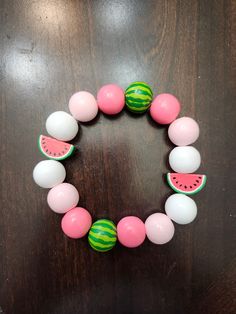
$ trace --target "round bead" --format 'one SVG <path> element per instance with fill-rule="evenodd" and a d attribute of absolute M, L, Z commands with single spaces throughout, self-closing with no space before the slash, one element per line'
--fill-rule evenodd
<path fill-rule="evenodd" d="M 90 228 L 92 223 L 92 219 L 90 213 L 85 209 L 81 207 L 76 207 L 67 212 L 63 217 L 61 222 L 61 226 L 63 231 L 68 237 L 76 239 L 81 238 L 86 235 Z"/>
<path fill-rule="evenodd" d="M 69 109 L 71 113 L 75 119 L 81 122 L 87 122 L 93 120 L 96 116 L 98 112 L 98 106 L 96 100 L 92 94 L 88 92 L 84 91 L 80 91 L 82 92 L 78 92 L 71 96 L 70 100 L 69 101 Z"/>
<path fill-rule="evenodd" d="M 76 188 L 72 185 L 68 183 L 62 183 L 52 188 L 49 192 L 47 197 L 47 201 L 50 208 L 55 212 L 60 214 L 65 213 L 76 206 L 78 204 L 79 200 L 79 194 Z"/>
<path fill-rule="evenodd" d="M 133 216 L 127 216 L 120 220 L 117 226 L 117 233 L 119 242 L 123 245 L 130 248 L 134 248 L 139 246 L 144 242 L 146 235 L 145 226 L 142 220 L 137 217 Z"/>
<path fill-rule="evenodd" d="M 115 224 L 111 221 L 106 219 L 101 219 L 93 223 L 93 224 L 89 232 L 88 239 L 90 246 L 95 250 L 101 252 L 105 252 L 110 250 L 115 246 L 117 239 L 117 235 L 116 228 Z"/>
<path fill-rule="evenodd" d="M 176 119 L 179 114 L 180 110 L 180 103 L 176 97 L 170 94 L 166 93 L 157 96 L 152 103 L 150 109 L 150 113 L 153 120 L 160 124 L 169 124 Z"/>
<path fill-rule="evenodd" d="M 189 145 L 193 143 L 198 139 L 199 135 L 199 128 L 198 124 L 194 119 L 187 117 L 184 117 L 177 119 L 174 122 L 173 121 L 169 127 L 168 132 L 169 139 L 176 145 L 179 146 L 184 146 Z"/>
<path fill-rule="evenodd" d="M 149 85 L 144 82 L 134 82 L 126 89 L 125 93 L 125 97 L 126 105 L 129 110 L 134 113 L 144 113 L 150 106 L 153 97 L 153 93 Z"/>
<path fill-rule="evenodd" d="M 61 111 L 56 111 L 58 112 L 55 112 L 50 115 L 49 116 L 46 121 L 46 129 L 49 134 L 53 137 L 59 140 L 65 141 L 69 141 L 73 139 L 76 135 L 78 131 L 78 124 L 74 118 L 69 114 L 65 112 Z"/>
<path fill-rule="evenodd" d="M 61 183 L 65 180 L 66 174 L 65 168 L 64 167 L 60 162 L 53 160 L 46 160 L 39 162 L 35 167 L 33 171 L 33 176 L 34 180 L 40 187 L 45 188 L 51 188 Z"/>
<path fill-rule="evenodd" d="M 166 200 L 165 207 L 166 214 L 174 221 L 179 224 L 187 224 L 192 222 L 195 218 L 197 214 L 197 207 L 195 202 L 189 197 L 183 194 L 179 194 L 177 193 L 172 195 Z"/>
<path fill-rule="evenodd" d="M 164 214 L 160 213 L 154 213 L 147 218 L 145 222 L 146 233 L 149 240 L 154 243 L 157 244 L 164 244 L 170 241 L 172 238 L 174 234 L 175 229 L 173 224 L 169 217 Z"/>
<path fill-rule="evenodd" d="M 122 88 L 114 84 L 110 84 L 102 87 L 98 92 L 97 96 L 98 106 L 101 111 L 106 114 L 111 115 L 117 114 L 122 111 L 123 108 L 125 103 L 124 92 Z"/>
<path fill-rule="evenodd" d="M 192 173 L 196 171 L 199 167 L 201 163 L 201 158 L 200 154 L 197 149 L 191 146 L 184 146 L 180 147 L 175 147 L 170 153 L 169 158 L 169 162 L 170 166 L 175 172 L 182 173 Z"/>

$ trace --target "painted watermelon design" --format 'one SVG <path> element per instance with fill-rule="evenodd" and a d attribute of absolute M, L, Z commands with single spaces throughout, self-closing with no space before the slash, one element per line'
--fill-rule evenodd
<path fill-rule="evenodd" d="M 73 145 L 54 139 L 53 138 L 42 135 L 40 135 L 38 140 L 38 144 L 39 148 L 43 155 L 51 159 L 56 160 L 63 160 L 67 158 L 73 153 L 75 148 Z"/>
<path fill-rule="evenodd" d="M 196 174 L 192 174 L 172 173 L 168 173 L 167 175 L 167 179 L 168 183 L 170 186 L 175 192 L 184 194 L 188 195 L 192 195 L 198 193 L 205 186 L 206 182 L 206 175 Z"/>
<path fill-rule="evenodd" d="M 90 246 L 95 250 L 101 252 L 105 252 L 110 250 L 115 246 L 117 239 L 117 233 L 115 224 L 111 221 L 106 219 L 101 219 L 99 220 L 98 220 L 94 223 L 93 224 L 89 232 L 88 239 Z"/>
<path fill-rule="evenodd" d="M 149 85 L 144 82 L 134 82 L 126 89 L 125 94 L 126 105 L 128 109 L 132 112 L 137 113 L 144 113 L 150 106 L 153 97 L 153 93 Z"/>

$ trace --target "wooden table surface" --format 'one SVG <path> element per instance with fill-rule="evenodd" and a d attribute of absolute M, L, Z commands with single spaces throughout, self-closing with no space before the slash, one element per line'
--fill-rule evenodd
<path fill-rule="evenodd" d="M 236 308 L 236 145 L 235 135 L 236 113 L 236 1 L 211 0 L 165 0 L 154 1 L 99 0 L 95 1 L 71 0 L 0 0 L 0 52 L 1 62 L 0 73 L 1 105 L 0 122 L 1 208 L 0 229 L 0 313 L 11 314 L 46 314 L 155 313 L 162 314 L 216 313 L 236 314 Z M 182 102 L 181 114 L 195 118 L 200 124 L 201 136 L 195 145 L 201 153 L 202 163 L 198 173 L 207 173 L 208 183 L 205 189 L 194 197 L 198 207 L 198 216 L 194 223 L 185 226 L 177 225 L 174 239 L 167 245 L 157 246 L 147 241 L 139 248 L 127 249 L 118 244 L 115 249 L 105 254 L 97 253 L 90 248 L 86 239 L 70 240 L 60 230 L 60 216 L 50 211 L 46 203 L 47 191 L 36 186 L 32 178 L 32 170 L 36 163 L 43 159 L 37 148 L 37 136 L 45 131 L 45 120 L 50 113 L 57 110 L 68 110 L 68 99 L 77 90 L 87 90 L 95 94 L 102 85 L 113 82 L 125 88 L 134 80 L 144 80 L 152 86 L 155 94 L 165 92 L 174 93 Z M 74 142 L 79 149 L 75 156 L 64 162 L 67 170 L 67 180 L 77 187 L 81 195 L 80 205 L 89 209 L 94 219 L 106 217 L 118 222 L 124 215 L 136 215 L 144 220 L 155 211 L 164 212 L 163 204 L 171 192 L 164 180 L 164 174 L 169 171 L 167 156 L 173 146 L 168 140 L 166 127 L 157 126 L 148 115 L 134 116 L 125 111 L 114 119 L 100 114 L 94 122 L 81 126 L 80 133 Z"/>

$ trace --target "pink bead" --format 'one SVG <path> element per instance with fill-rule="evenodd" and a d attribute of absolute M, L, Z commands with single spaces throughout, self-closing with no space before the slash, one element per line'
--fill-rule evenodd
<path fill-rule="evenodd" d="M 60 214 L 65 213 L 76 206 L 78 204 L 79 198 L 79 194 L 76 188 L 72 185 L 68 183 L 62 183 L 52 188 L 49 192 L 47 197 L 47 201 L 50 208 L 55 212 Z"/>
<path fill-rule="evenodd" d="M 86 235 L 90 228 L 92 223 L 92 219 L 90 213 L 85 209 L 81 207 L 76 207 L 67 212 L 62 219 L 61 224 L 62 229 L 65 234 L 69 237 L 75 239 L 80 238 Z"/>
<path fill-rule="evenodd" d="M 152 103 L 150 108 L 150 112 L 151 116 L 157 123 L 162 124 L 169 124 L 176 119 L 180 111 L 180 103 L 176 97 L 172 95 L 167 93 L 164 93 L 157 96 Z"/>
<path fill-rule="evenodd" d="M 91 93 L 84 91 L 80 91 L 82 92 L 78 92 L 71 96 L 71 97 L 69 101 L 69 109 L 71 113 L 75 119 L 81 122 L 87 122 L 93 120 L 96 116 L 98 112 L 98 106 L 95 98 Z"/>
<path fill-rule="evenodd" d="M 170 124 L 168 131 L 168 135 L 170 139 L 175 145 L 180 146 L 184 146 L 189 145 L 193 143 L 198 139 L 199 135 L 199 127 L 197 123 L 194 119 L 188 117 L 184 117 L 177 119 Z"/>
<path fill-rule="evenodd" d="M 123 245 L 130 248 L 138 247 L 140 245 L 144 242 L 146 236 L 145 227 L 144 223 L 138 217 L 132 216 L 127 216 L 120 220 L 117 226 L 117 235 L 120 242 Z"/>
<path fill-rule="evenodd" d="M 125 104 L 125 100 L 124 91 L 118 86 L 114 84 L 110 84 L 102 87 L 98 92 L 97 96 L 98 106 L 101 111 L 106 114 L 112 115 L 121 112 Z"/>
<path fill-rule="evenodd" d="M 168 216 L 164 214 L 160 213 L 154 213 L 147 218 L 145 222 L 146 233 L 149 240 L 154 243 L 157 244 L 164 244 L 168 242 L 172 239 L 175 230 L 172 222 Z"/>

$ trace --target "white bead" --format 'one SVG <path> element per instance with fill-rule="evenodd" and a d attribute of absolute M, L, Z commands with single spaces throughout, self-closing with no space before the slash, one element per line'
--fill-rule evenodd
<path fill-rule="evenodd" d="M 169 162 L 170 166 L 175 172 L 180 173 L 192 173 L 196 171 L 199 167 L 201 163 L 201 157 L 199 151 L 195 148 L 191 146 L 183 146 L 179 147 L 175 147 L 170 153 L 169 158 Z"/>
<path fill-rule="evenodd" d="M 79 129 L 77 121 L 69 114 L 65 112 L 61 111 L 57 111 L 49 115 L 49 116 L 46 121 L 46 128 L 48 133 L 53 137 L 59 140 L 65 141 L 69 141 L 73 139 L 76 135 L 78 133 L 78 129 Z"/>
<path fill-rule="evenodd" d="M 174 221 L 179 224 L 187 224 L 192 222 L 195 218 L 197 214 L 197 207 L 195 202 L 189 197 L 183 194 L 176 194 L 178 193 L 171 195 L 166 201 L 165 206 L 165 210 L 168 217 Z"/>
<path fill-rule="evenodd" d="M 46 160 L 39 162 L 35 167 L 33 171 L 33 176 L 34 180 L 40 187 L 45 188 L 51 188 L 61 183 L 65 180 L 66 174 L 65 168 L 64 167 L 60 162 L 53 160 Z"/>

